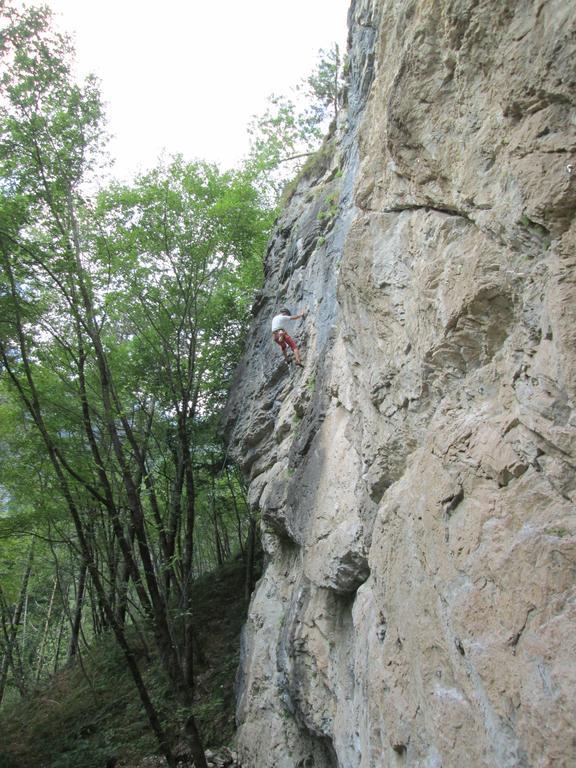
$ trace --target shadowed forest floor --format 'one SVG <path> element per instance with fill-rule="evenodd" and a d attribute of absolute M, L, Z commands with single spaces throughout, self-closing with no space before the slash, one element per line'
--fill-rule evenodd
<path fill-rule="evenodd" d="M 157 744 L 145 718 L 139 699 L 124 659 L 112 636 L 106 636 L 82 655 L 82 663 L 59 672 L 48 686 L 0 713 L 0 768 L 106 768 L 110 766 L 133 768 L 144 757 L 158 752 Z M 248 609 L 243 596 L 245 563 L 238 561 L 226 565 L 198 580 L 194 587 L 194 608 L 200 655 L 204 657 L 203 662 L 198 661 L 196 715 L 206 747 L 230 746 L 234 733 L 234 681 L 239 659 L 240 633 Z M 170 687 L 144 637 L 132 632 L 130 638 L 147 684 L 167 730 L 176 735 L 183 715 L 171 694 Z"/>

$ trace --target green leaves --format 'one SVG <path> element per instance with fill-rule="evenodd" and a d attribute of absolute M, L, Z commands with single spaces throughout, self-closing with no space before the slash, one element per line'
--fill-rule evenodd
<path fill-rule="evenodd" d="M 181 636 L 190 643 L 188 586 L 194 573 L 231 554 L 230 526 L 241 548 L 245 530 L 236 496 L 236 481 L 215 478 L 223 463 L 216 427 L 249 322 L 249 306 L 262 278 L 262 257 L 275 210 L 265 203 L 252 168 L 224 173 L 214 166 L 177 157 L 147 172 L 130 185 L 111 185 L 92 200 L 89 194 L 103 147 L 103 115 L 97 84 L 92 78 L 79 86 L 72 77 L 70 41 L 51 29 L 48 9 L 18 10 L 4 3 L 0 11 L 0 318 L 0 478 L 0 561 L 24 533 L 45 540 L 38 555 L 48 570 L 57 557 L 73 565 L 71 583 L 86 579 L 93 601 L 93 630 L 109 625 L 110 617 L 152 611 L 174 683 L 184 679 L 180 658 L 167 638 Z M 198 548 L 197 531 L 215 541 Z M 42 668 L 42 652 L 38 648 L 37 675 Z M 61 594 L 62 607 L 68 601 L 66 585 Z M 184 607 L 172 616 L 173 603 Z"/>
<path fill-rule="evenodd" d="M 89 77 L 83 85 L 76 84 L 71 75 L 72 48 L 68 38 L 51 30 L 51 12 L 47 7 L 18 10 L 10 4 L 4 4 L 0 12 L 0 72 L 0 178 L 4 179 L 0 192 L 12 195 L 26 195 L 28 204 L 34 211 L 34 222 L 47 208 L 56 220 L 56 229 L 61 231 L 66 221 L 64 208 L 68 197 L 84 178 L 87 168 L 92 166 L 100 155 L 103 137 L 103 110 L 96 81 Z"/>
<path fill-rule="evenodd" d="M 233 345 L 237 357 L 248 305 L 261 277 L 261 257 L 271 222 L 271 213 L 258 205 L 258 192 L 244 174 L 222 173 L 213 166 L 201 163 L 188 164 L 176 157 L 169 165 L 159 167 L 141 177 L 130 187 L 116 186 L 101 193 L 96 210 L 98 218 L 95 240 L 95 257 L 107 281 L 100 289 L 105 295 L 106 316 L 115 333 L 126 334 L 140 368 L 139 389 L 145 388 L 149 396 L 159 398 L 163 408 L 184 408 L 185 399 L 207 397 L 214 371 Z"/>
<path fill-rule="evenodd" d="M 329 50 L 319 50 L 317 66 L 300 87 L 310 100 L 308 109 L 310 120 L 320 122 L 326 119 L 337 119 L 342 91 L 344 86 L 341 60 L 339 46 L 335 43 Z"/>
<path fill-rule="evenodd" d="M 331 49 L 319 51 L 317 65 L 313 72 L 295 87 L 293 97 L 273 95 L 268 98 L 269 105 L 264 114 L 253 118 L 249 128 L 251 147 L 247 167 L 259 184 L 264 198 L 276 203 L 279 199 L 283 188 L 302 168 L 307 158 L 318 150 L 331 122 L 337 119 L 344 86 L 339 46 L 335 44 Z"/>

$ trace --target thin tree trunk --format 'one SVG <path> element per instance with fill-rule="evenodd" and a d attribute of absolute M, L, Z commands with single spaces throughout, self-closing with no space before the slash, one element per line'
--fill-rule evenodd
<path fill-rule="evenodd" d="M 231 556 L 231 552 L 230 541 L 225 521 L 221 522 L 221 535 L 223 547 L 223 551 L 224 561 L 229 560 Z"/>
<path fill-rule="evenodd" d="M 218 524 L 215 507 L 214 474 L 210 473 L 211 492 L 210 495 L 210 508 L 212 520 L 214 537 L 214 542 L 217 562 L 218 566 L 222 566 L 223 560 L 222 547 Z"/>
<path fill-rule="evenodd" d="M 340 65 L 340 56 L 339 47 L 336 43 L 335 48 L 335 61 L 334 84 L 334 95 L 333 100 L 334 118 L 337 122 L 339 110 L 339 87 Z"/>
<path fill-rule="evenodd" d="M 6 641 L 6 649 L 0 670 L 0 705 L 4 696 L 8 672 L 10 665 L 16 670 L 13 658 L 13 653 L 16 649 L 18 637 L 18 629 L 27 597 L 29 580 L 32 568 L 34 549 L 34 543 L 32 543 L 29 553 L 25 572 L 21 587 L 20 596 L 13 616 L 10 621 L 10 630 L 7 634 Z"/>
<path fill-rule="evenodd" d="M 55 674 L 58 670 L 59 659 L 60 655 L 61 645 L 63 633 L 66 622 L 66 614 L 64 610 L 63 610 L 61 615 L 56 647 L 54 659 L 53 673 Z"/>
<path fill-rule="evenodd" d="M 39 683 L 44 662 L 44 653 L 48 635 L 53 607 L 58 584 L 57 578 L 55 578 L 50 598 L 46 620 L 38 657 L 38 664 L 36 678 L 36 683 Z"/>
<path fill-rule="evenodd" d="M 0 705 L 1 705 L 7 681 L 9 669 L 12 664 L 12 647 L 14 643 L 12 619 L 10 616 L 8 607 L 5 602 L 2 595 L 1 616 L 2 630 L 4 638 L 4 643 L 2 661 L 0 668 Z"/>
<path fill-rule="evenodd" d="M 76 593 L 76 605 L 73 618 L 71 630 L 71 634 L 68 652 L 68 664 L 74 659 L 78 652 L 78 647 L 82 617 L 82 612 L 86 582 L 87 572 L 88 568 L 84 560 L 81 565 Z"/>
<path fill-rule="evenodd" d="M 247 603 L 249 601 L 254 585 L 254 569 L 255 549 L 257 528 L 256 523 L 256 519 L 252 516 L 250 520 L 248 539 L 246 548 L 247 552 L 246 561 L 245 583 L 244 596 Z"/>
<path fill-rule="evenodd" d="M 183 667 L 185 684 L 191 695 L 194 684 L 194 649 L 192 609 L 191 602 L 191 587 L 193 575 L 194 530 L 195 520 L 195 485 L 192 456 L 183 416 L 181 416 L 179 427 L 179 436 L 184 458 L 184 471 L 186 494 L 185 525 L 184 558 L 182 573 L 182 606 L 184 613 Z"/>
<path fill-rule="evenodd" d="M 242 523 L 239 511 L 233 484 L 226 466 L 225 471 L 227 483 L 231 494 L 237 525 L 237 532 L 239 547 L 243 560 L 245 556 L 242 532 Z"/>
<path fill-rule="evenodd" d="M 81 324 L 88 332 L 93 349 L 95 367 L 99 377 L 105 429 L 113 448 L 133 525 L 144 578 L 142 583 L 138 569 L 134 574 L 134 581 L 143 605 L 151 605 L 156 643 L 163 663 L 182 704 L 187 707 L 192 707 L 193 671 L 190 640 L 186 645 L 185 661 L 182 665 L 172 634 L 165 597 L 160 589 L 153 561 L 139 489 L 131 470 L 133 456 L 126 452 L 125 440 L 115 420 L 120 417 L 129 442 L 133 439 L 129 424 L 123 417 L 119 406 L 90 293 L 81 262 L 79 240 L 74 212 L 71 204 L 70 217 L 73 229 L 76 272 L 72 277 L 77 283 L 82 299 L 82 306 L 72 308 L 78 317 L 82 307 L 85 314 Z M 15 323 L 20 352 L 19 364 L 25 378 L 26 386 L 15 372 L 12 357 L 0 341 L 0 352 L 5 370 L 31 415 L 44 441 L 47 452 L 74 523 L 83 558 L 87 564 L 91 579 L 109 619 L 117 640 L 124 653 L 144 707 L 169 766 L 175 765 L 170 746 L 124 633 L 109 606 L 99 571 L 95 564 L 86 531 L 67 476 L 81 483 L 99 502 L 106 506 L 108 500 L 72 467 L 49 433 L 44 418 L 30 362 L 16 282 L 8 262 L 6 272 L 14 303 Z M 190 621 L 189 604 L 194 522 L 194 487 L 191 467 L 187 467 L 186 479 L 187 499 L 185 558 L 184 578 L 186 623 Z M 207 768 L 200 738 L 191 714 L 188 731 L 197 768 Z M 114 531 L 122 541 L 123 532 Z"/>
<path fill-rule="evenodd" d="M 23 614 L 22 626 L 21 649 L 20 654 L 20 658 L 25 660 L 26 658 L 27 625 L 28 617 L 28 610 L 29 598 L 28 589 L 26 589 Z"/>
<path fill-rule="evenodd" d="M 120 577 L 120 582 L 118 586 L 118 593 L 117 604 L 115 613 L 118 624 L 123 628 L 125 624 L 128 601 L 129 586 L 130 578 L 130 570 L 126 562 L 124 563 Z M 130 535 L 130 545 L 132 548 L 134 541 L 134 531 L 132 527 Z"/>

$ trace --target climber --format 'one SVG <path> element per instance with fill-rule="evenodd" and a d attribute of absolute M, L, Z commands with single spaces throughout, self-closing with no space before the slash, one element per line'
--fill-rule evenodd
<path fill-rule="evenodd" d="M 289 346 L 292 350 L 296 365 L 303 367 L 299 351 L 294 341 L 286 331 L 285 326 L 287 321 L 294 321 L 304 317 L 306 313 L 305 311 L 292 316 L 289 310 L 285 308 L 280 310 L 280 314 L 274 316 L 272 320 L 272 332 L 274 340 L 281 348 L 285 361 L 289 364 L 290 360 L 287 353 L 286 346 Z"/>

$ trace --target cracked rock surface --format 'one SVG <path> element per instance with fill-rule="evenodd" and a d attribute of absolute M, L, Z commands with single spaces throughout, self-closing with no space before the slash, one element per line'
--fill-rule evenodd
<path fill-rule="evenodd" d="M 238 685 L 239 755 L 245 768 L 520 768 L 567 768 L 574 765 L 576 736 L 576 471 L 576 17 L 566 1 L 356 0 L 350 8 L 350 81 L 347 110 L 331 140 L 332 152 L 303 178 L 279 221 L 266 258 L 266 283 L 256 303 L 251 338 L 227 408 L 228 444 L 250 481 L 250 503 L 260 511 L 267 566 L 253 598 L 245 631 Z M 293 328 L 303 353 L 304 370 L 286 366 L 270 335 L 270 318 L 284 305 L 309 314 Z"/>

